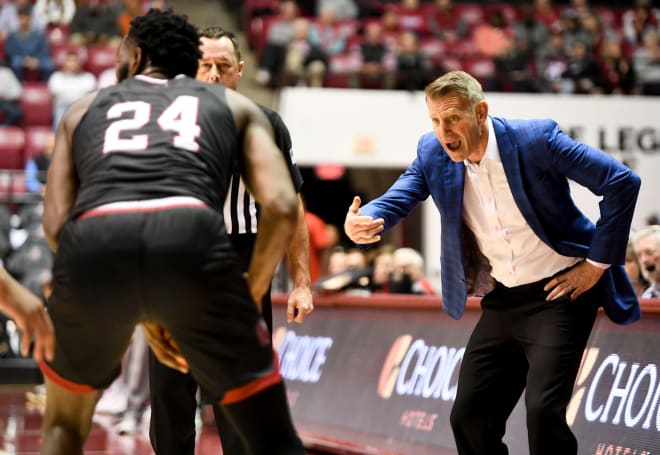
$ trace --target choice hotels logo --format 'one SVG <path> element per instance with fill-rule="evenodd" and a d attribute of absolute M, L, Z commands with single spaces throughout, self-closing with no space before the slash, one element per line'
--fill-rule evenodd
<path fill-rule="evenodd" d="M 315 383 L 321 379 L 324 367 L 333 344 L 333 339 L 329 337 L 304 335 L 298 335 L 295 331 L 280 327 L 273 333 L 273 345 L 278 352 L 280 364 L 280 374 L 288 380 Z"/>
<path fill-rule="evenodd" d="M 380 376 L 378 386 L 378 394 L 383 398 L 388 399 L 391 397 L 401 366 L 401 362 L 411 343 L 412 339 L 411 335 L 406 334 L 398 337 L 392 345 L 384 363 Z"/>
<path fill-rule="evenodd" d="M 569 403 L 566 414 L 567 423 L 572 426 L 575 420 L 585 393 L 589 384 L 586 384 L 586 380 L 590 375 L 597 360 L 600 349 L 598 348 L 587 348 L 584 351 L 574 388 L 575 388 L 574 394 Z"/>
<path fill-rule="evenodd" d="M 430 345 L 423 339 L 419 338 L 414 340 L 410 334 L 400 335 L 395 339 L 383 364 L 378 383 L 378 395 L 387 400 L 394 394 L 402 396 L 413 396 L 451 401 L 455 398 L 458 367 L 463 357 L 464 348 Z"/>

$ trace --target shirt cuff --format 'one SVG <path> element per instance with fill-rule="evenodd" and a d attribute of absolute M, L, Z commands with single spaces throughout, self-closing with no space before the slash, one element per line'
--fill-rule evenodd
<path fill-rule="evenodd" d="M 612 264 L 608 264 L 597 262 L 587 258 L 586 261 L 598 268 L 605 270 L 609 269 L 611 265 Z"/>

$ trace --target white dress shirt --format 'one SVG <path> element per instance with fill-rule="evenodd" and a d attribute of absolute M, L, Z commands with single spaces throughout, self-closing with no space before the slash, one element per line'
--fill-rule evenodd
<path fill-rule="evenodd" d="M 480 163 L 464 162 L 466 168 L 463 205 L 463 214 L 465 222 L 474 234 L 480 250 L 490 262 L 492 269 L 491 274 L 494 279 L 508 287 L 523 285 L 541 280 L 577 263 L 581 259 L 561 255 L 542 242 L 527 223 L 515 202 L 504 171 L 491 118 L 487 119 L 489 136 L 486 151 Z"/>

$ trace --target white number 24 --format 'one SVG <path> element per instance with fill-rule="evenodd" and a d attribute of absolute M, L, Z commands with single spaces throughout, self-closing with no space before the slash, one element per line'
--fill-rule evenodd
<path fill-rule="evenodd" d="M 147 149 L 149 144 L 149 138 L 147 134 L 137 134 L 121 136 L 123 132 L 142 129 L 149 121 L 151 114 L 151 104 L 142 101 L 118 102 L 107 111 L 107 119 L 118 119 L 110 124 L 105 133 L 103 153 L 134 151 L 139 151 Z M 199 98 L 192 96 L 183 95 L 177 97 L 163 112 L 156 121 L 163 131 L 173 131 L 177 133 L 173 138 L 173 146 L 196 153 L 200 148 L 196 140 L 201 133 L 201 129 L 197 122 L 199 102 Z M 121 118 L 125 113 L 133 113 L 132 117 Z"/>

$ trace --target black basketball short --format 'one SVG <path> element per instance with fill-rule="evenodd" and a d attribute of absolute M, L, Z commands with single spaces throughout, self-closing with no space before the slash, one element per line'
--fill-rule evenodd
<path fill-rule="evenodd" d="M 136 324 L 147 320 L 159 323 L 169 331 L 189 364 L 192 375 L 214 398 L 229 402 L 238 401 L 281 380 L 276 365 L 268 331 L 251 297 L 237 258 L 228 240 L 221 216 L 195 199 L 169 198 L 160 200 L 110 204 L 93 210 L 66 225 L 61 235 L 53 272 L 53 294 L 48 304 L 56 333 L 56 353 L 53 363 L 41 364 L 44 374 L 62 386 L 80 392 L 107 387 L 119 374 L 122 358 Z"/>

